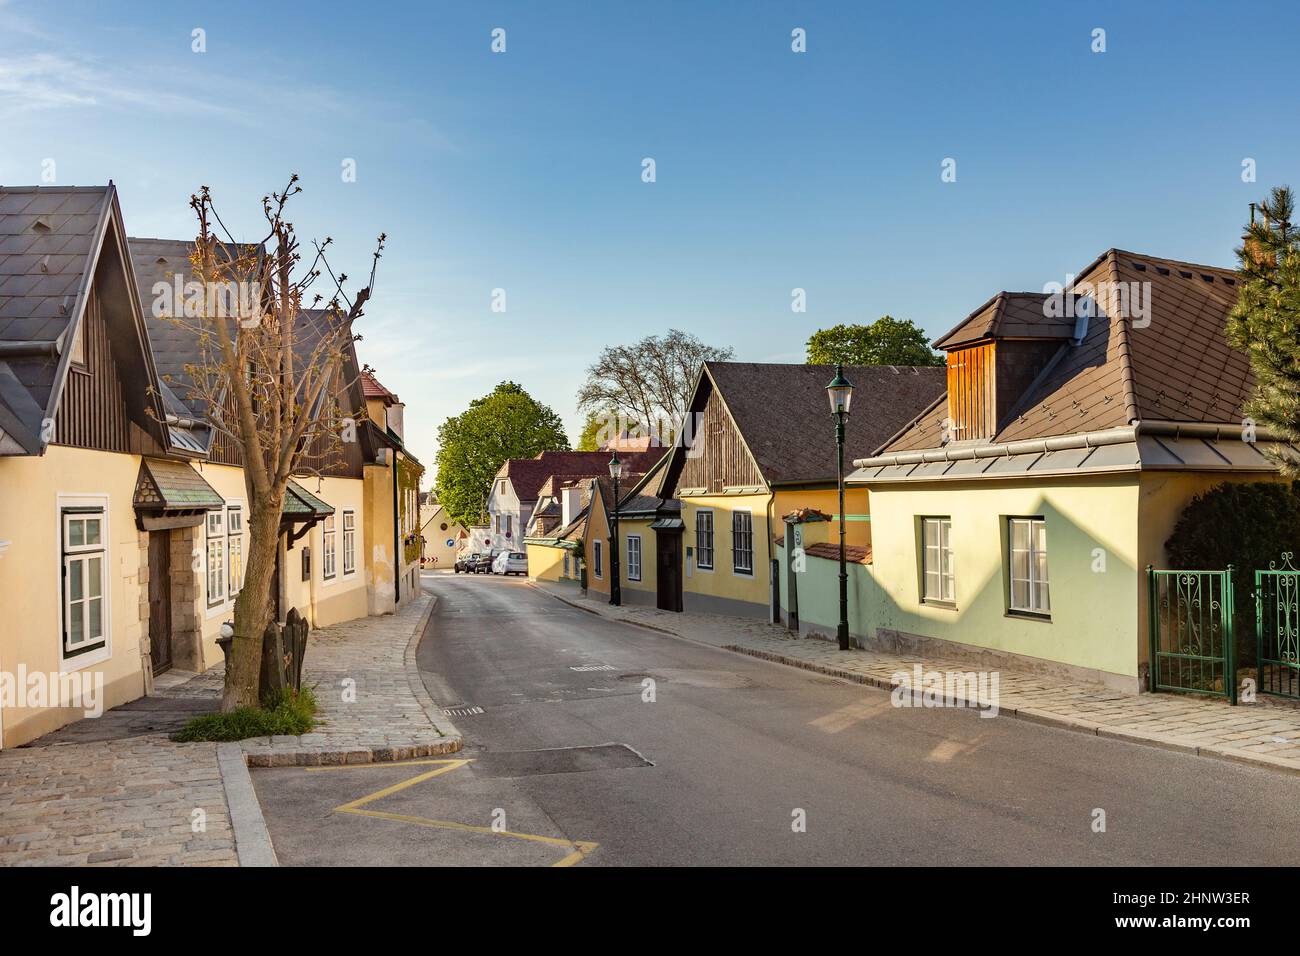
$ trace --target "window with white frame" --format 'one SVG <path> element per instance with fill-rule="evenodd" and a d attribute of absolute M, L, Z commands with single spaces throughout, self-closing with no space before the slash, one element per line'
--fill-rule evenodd
<path fill-rule="evenodd" d="M 355 524 L 355 511 L 345 510 L 343 514 L 343 574 L 348 575 L 354 573 L 356 569 Z"/>
<path fill-rule="evenodd" d="M 1014 517 L 1008 519 L 1009 557 L 1009 608 L 1015 612 L 1042 615 L 1050 614 L 1050 601 L 1045 520 L 1041 517 Z"/>
<path fill-rule="evenodd" d="M 923 517 L 922 521 L 922 601 L 929 603 L 955 603 L 955 583 L 951 537 L 951 517 Z"/>
<path fill-rule="evenodd" d="M 227 534 L 228 538 L 227 549 L 229 569 L 228 582 L 228 593 L 233 598 L 241 590 L 244 577 L 243 547 L 244 539 L 244 530 L 242 506 L 233 505 L 228 508 L 227 523 Z"/>
<path fill-rule="evenodd" d="M 629 581 L 640 581 L 642 576 L 642 540 L 640 535 L 627 535 L 627 576 Z"/>
<path fill-rule="evenodd" d="M 696 566 L 701 569 L 712 570 L 714 561 L 714 543 L 713 512 L 709 510 L 696 511 Z"/>
<path fill-rule="evenodd" d="M 70 510 L 62 513 L 63 629 L 63 649 L 66 658 L 105 646 L 107 627 L 105 601 L 107 582 L 107 557 L 103 510 Z"/>
<path fill-rule="evenodd" d="M 735 511 L 732 516 L 733 532 L 732 550 L 733 554 L 733 572 L 748 575 L 753 575 L 753 539 L 752 514 L 747 511 Z"/>
<path fill-rule="evenodd" d="M 593 542 L 593 570 L 596 577 L 602 577 L 602 542 L 598 540 Z"/>
<path fill-rule="evenodd" d="M 216 607 L 226 601 L 226 586 L 228 571 L 225 560 L 226 548 L 226 540 L 224 512 L 220 509 L 207 512 L 206 525 L 207 545 L 206 549 L 207 563 L 207 607 Z"/>
<path fill-rule="evenodd" d="M 324 579 L 329 580 L 336 576 L 337 560 L 336 531 L 335 516 L 331 514 L 325 517 L 322 527 L 322 571 Z"/>

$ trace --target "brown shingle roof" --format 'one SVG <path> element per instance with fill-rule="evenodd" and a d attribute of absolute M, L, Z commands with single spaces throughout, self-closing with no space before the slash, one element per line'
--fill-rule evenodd
<path fill-rule="evenodd" d="M 711 376 L 766 481 L 773 482 L 834 482 L 836 457 L 835 429 L 825 389 L 836 373 L 832 365 L 707 362 L 705 373 Z M 868 455 L 944 391 L 945 369 L 884 366 L 845 366 L 844 375 L 855 387 L 852 409 L 846 428 L 845 462 Z"/>
<path fill-rule="evenodd" d="M 1000 292 L 934 343 L 935 348 L 950 349 L 992 337 L 1066 339 L 1073 333 L 1074 316 L 1054 317 L 1043 307 L 1049 297 L 1046 293 Z"/>
<path fill-rule="evenodd" d="M 1223 423 L 1240 422 L 1242 406 L 1253 390 L 1253 375 L 1246 355 L 1229 347 L 1224 332 L 1228 313 L 1237 300 L 1239 286 L 1232 270 L 1110 249 L 1079 274 L 1074 286 L 1145 282 L 1150 291 L 1150 320 L 1137 326 L 1131 312 L 1107 316 L 1107 302 L 1101 301 L 1101 314 L 1091 319 L 1086 336 L 1078 345 L 1067 344 L 1015 407 L 990 444 L 1103 430 L 1142 420 Z M 921 415 L 880 451 L 884 453 L 941 447 L 946 404 L 943 400 Z"/>

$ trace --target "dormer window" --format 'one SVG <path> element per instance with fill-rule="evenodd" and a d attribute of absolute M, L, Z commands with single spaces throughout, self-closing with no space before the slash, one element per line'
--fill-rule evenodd
<path fill-rule="evenodd" d="M 947 352 L 948 417 L 950 441 L 962 441 L 992 437 L 996 430 L 995 367 L 995 344 L 990 342 Z"/>

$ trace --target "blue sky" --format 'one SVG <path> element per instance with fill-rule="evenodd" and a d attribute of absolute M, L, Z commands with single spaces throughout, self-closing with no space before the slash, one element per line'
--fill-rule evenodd
<path fill-rule="evenodd" d="M 254 235 L 261 196 L 298 171 L 305 185 L 294 218 L 302 236 L 334 236 L 336 263 L 359 277 L 379 231 L 391 237 L 359 353 L 407 403 L 408 442 L 431 465 L 439 423 L 505 378 L 516 380 L 562 415 L 576 441 L 575 389 L 600 347 L 680 326 L 751 361 L 799 361 L 812 330 L 892 313 L 939 335 L 998 290 L 1042 289 L 1111 247 L 1227 266 L 1249 204 L 1276 183 L 1300 183 L 1300 133 L 1289 66 L 1300 31 L 1300 4 L 1259 3 L 1232 8 L 1205 3 L 972 4 L 762 3 L 224 3 L 220 5 L 0 0 L 0 183 L 39 184 L 44 160 L 53 158 L 59 184 L 117 183 L 132 235 L 192 238 L 190 192 L 211 185 L 228 221 Z M 793 288 L 807 290 L 807 313 L 790 311 Z M 507 313 L 490 311 L 492 289 L 506 289 Z M 491 30 L 506 29 L 506 53 L 491 53 Z M 806 29 L 807 53 L 791 52 L 793 28 Z M 642 158 L 655 158 L 657 182 L 641 182 Z M 1255 159 L 1258 182 L 1242 182 L 1242 159 Z M 941 182 L 943 159 L 956 159 L 957 181 Z M 356 160 L 357 182 L 342 182 L 342 160 Z M 1091 52 L 1093 29 L 1105 29 L 1106 52 Z M 206 31 L 206 53 L 191 51 L 193 29 Z"/>

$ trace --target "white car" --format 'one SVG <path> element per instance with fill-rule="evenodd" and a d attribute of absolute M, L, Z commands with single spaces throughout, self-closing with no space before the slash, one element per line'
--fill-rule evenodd
<path fill-rule="evenodd" d="M 505 575 L 516 574 L 526 576 L 528 572 L 528 562 L 526 553 L 515 551 L 502 551 L 495 559 L 492 569 L 493 573 Z"/>

